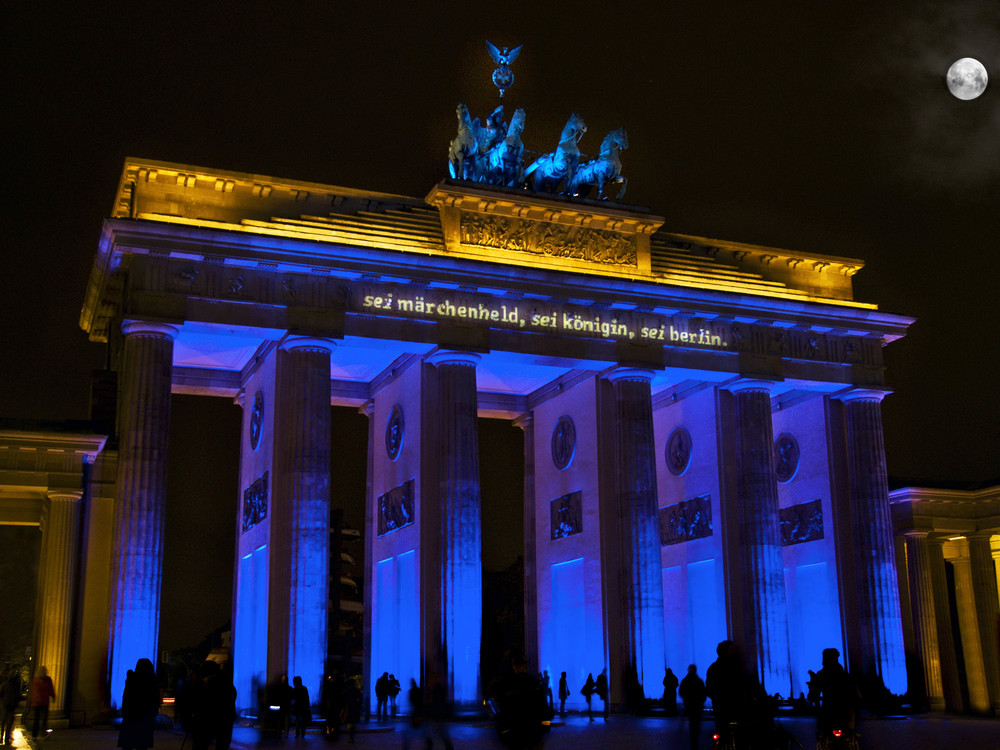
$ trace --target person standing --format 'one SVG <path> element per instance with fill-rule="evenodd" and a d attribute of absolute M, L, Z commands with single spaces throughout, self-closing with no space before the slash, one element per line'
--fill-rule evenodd
<path fill-rule="evenodd" d="M 13 726 L 18 705 L 21 698 L 21 680 L 17 670 L 8 665 L 0 690 L 0 745 L 12 745 L 12 739 Z"/>
<path fill-rule="evenodd" d="M 301 676 L 295 676 L 293 679 L 292 702 L 292 713 L 294 718 L 295 732 L 296 739 L 305 737 L 306 729 L 311 720 L 310 701 L 308 690 L 303 683 Z"/>
<path fill-rule="evenodd" d="M 146 750 L 153 747 L 153 736 L 156 718 L 161 704 L 161 698 L 152 662 L 148 659 L 142 658 L 137 661 L 134 671 L 129 672 L 123 692 L 121 705 L 122 719 L 117 745 L 124 750 Z"/>
<path fill-rule="evenodd" d="M 603 705 L 603 717 L 605 721 L 609 718 L 610 709 L 609 702 L 609 688 L 605 668 L 599 675 L 595 683 L 595 691 L 602 701 Z"/>
<path fill-rule="evenodd" d="M 397 678 L 391 673 L 388 678 L 388 695 L 390 707 L 390 714 L 393 719 L 397 716 L 397 697 L 401 690 L 401 686 Z"/>
<path fill-rule="evenodd" d="M 677 709 L 677 697 L 678 679 L 671 669 L 667 667 L 663 681 L 664 692 L 663 693 L 663 703 L 665 712 L 667 716 L 676 716 L 678 712 Z"/>
<path fill-rule="evenodd" d="M 688 721 L 690 746 L 691 750 L 697 750 L 703 714 L 704 706 L 707 696 L 705 685 L 697 673 L 696 665 L 690 664 L 686 675 L 680 683 L 679 692 L 684 705 L 684 713 Z"/>
<path fill-rule="evenodd" d="M 389 674 L 385 671 L 382 676 L 377 679 L 375 685 L 375 693 L 377 701 L 377 722 L 382 723 L 387 717 L 387 705 L 389 693 Z"/>
<path fill-rule="evenodd" d="M 56 698 L 54 686 L 45 666 L 40 666 L 29 687 L 29 702 L 33 715 L 32 738 L 37 739 L 40 732 L 47 733 L 47 721 L 50 701 Z"/>
<path fill-rule="evenodd" d="M 565 718 L 565 703 L 570 694 L 567 678 L 567 674 L 564 670 L 561 674 L 558 687 L 560 703 L 560 716 Z"/>

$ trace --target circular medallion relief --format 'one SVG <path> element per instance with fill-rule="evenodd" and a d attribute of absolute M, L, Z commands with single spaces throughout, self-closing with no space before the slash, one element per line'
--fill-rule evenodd
<path fill-rule="evenodd" d="M 774 468 L 776 479 L 780 482 L 788 482 L 795 474 L 799 463 L 800 451 L 796 439 L 790 433 L 780 433 L 774 442 L 773 451 Z"/>
<path fill-rule="evenodd" d="M 404 437 L 404 427 L 403 414 L 399 404 L 395 404 L 392 408 L 386 424 L 385 445 L 387 454 L 392 461 L 398 457 Z"/>
<path fill-rule="evenodd" d="M 690 461 L 692 446 L 692 439 L 687 429 L 682 426 L 676 426 L 669 435 L 665 451 L 665 459 L 668 470 L 675 476 L 681 476 L 686 470 Z"/>
<path fill-rule="evenodd" d="M 563 415 L 557 422 L 552 433 L 551 446 L 551 451 L 553 463 L 558 469 L 562 470 L 568 467 L 574 457 L 576 440 L 575 426 L 572 420 L 568 415 Z"/>
<path fill-rule="evenodd" d="M 257 391 L 252 408 L 250 418 L 249 431 L 250 443 L 252 450 L 256 450 L 260 443 L 260 439 L 262 435 L 264 414 L 264 401 L 262 391 Z"/>

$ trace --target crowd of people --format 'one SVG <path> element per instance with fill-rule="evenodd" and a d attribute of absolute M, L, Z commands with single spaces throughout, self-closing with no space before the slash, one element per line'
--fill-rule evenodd
<path fill-rule="evenodd" d="M 688 726 L 691 750 L 697 750 L 706 702 L 710 699 L 716 734 L 737 733 L 746 737 L 769 738 L 781 731 L 774 723 L 776 701 L 766 693 L 744 664 L 733 641 L 725 640 L 717 646 L 717 658 L 708 668 L 703 682 L 693 663 L 680 681 L 669 667 L 663 676 L 662 710 L 668 717 L 682 714 Z M 506 670 L 486 690 L 486 704 L 493 716 L 502 743 L 513 750 L 538 750 L 556 713 L 549 671 L 532 675 L 523 656 L 515 655 Z M 205 661 L 196 672 L 178 682 L 174 713 L 195 750 L 228 750 L 236 717 L 236 690 L 228 674 L 215 661 Z M 800 695 L 799 703 L 817 713 L 817 734 L 853 731 L 862 696 L 857 683 L 840 664 L 838 650 L 830 648 L 822 652 L 822 669 L 810 673 L 808 697 Z M 154 731 L 163 699 L 152 662 L 144 657 L 128 672 L 120 706 L 122 716 L 117 745 L 124 750 L 147 750 L 153 747 Z M 283 737 L 304 737 L 313 720 L 312 701 L 300 675 L 291 681 L 283 674 L 258 689 L 260 728 Z M 445 685 L 436 682 L 428 693 L 412 678 L 407 693 L 406 723 L 402 733 L 404 750 L 412 746 L 453 748 L 448 727 L 454 716 Z M 364 699 L 361 675 L 346 676 L 336 669 L 324 677 L 318 703 L 322 716 L 322 733 L 330 740 L 337 740 L 345 728 L 351 743 L 362 720 Z M 49 704 L 55 699 L 55 689 L 45 667 L 40 665 L 29 683 L 22 723 L 35 739 L 47 732 Z M 16 712 L 24 696 L 20 670 L 8 666 L 0 678 L 0 745 L 11 745 Z M 397 698 L 403 689 L 394 674 L 385 671 L 375 682 L 376 722 L 393 721 L 400 713 Z M 609 718 L 611 707 L 607 669 L 595 676 L 589 673 L 581 689 L 589 721 L 594 721 L 593 696 L 599 697 L 604 720 Z M 557 681 L 558 713 L 563 718 L 574 691 L 564 670 Z M 630 692 L 626 674 L 623 694 L 633 713 L 645 702 L 638 680 Z"/>

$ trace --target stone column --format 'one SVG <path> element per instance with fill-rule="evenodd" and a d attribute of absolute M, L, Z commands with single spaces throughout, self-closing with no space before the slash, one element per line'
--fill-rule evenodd
<path fill-rule="evenodd" d="M 996 568 L 992 557 L 989 533 L 979 532 L 968 535 L 972 581 L 981 640 L 985 675 L 991 706 L 995 712 L 1000 712 L 1000 628 L 1000 600 L 998 600 L 998 588 Z"/>
<path fill-rule="evenodd" d="M 538 634 L 537 569 L 535 485 L 535 462 L 534 417 L 531 411 L 520 416 L 514 423 L 524 433 L 524 517 L 524 565 L 525 655 L 530 673 L 535 674 L 541 670 L 538 660 Z"/>
<path fill-rule="evenodd" d="M 934 590 L 929 550 L 926 532 L 909 531 L 905 535 L 905 541 L 915 647 L 922 661 L 923 671 L 923 685 L 929 709 L 942 710 L 945 704 L 939 644 L 938 621 L 935 611 Z"/>
<path fill-rule="evenodd" d="M 845 406 L 846 433 L 853 556 L 857 582 L 858 622 L 861 650 L 859 662 L 865 672 L 873 667 L 892 693 L 902 695 L 906 690 L 906 674 L 899 595 L 895 580 L 895 558 L 892 536 L 880 402 L 885 392 L 861 389 L 840 397 Z"/>
<path fill-rule="evenodd" d="M 742 646 L 745 650 L 747 666 L 756 673 L 768 694 L 791 695 L 791 681 L 787 610 L 783 568 L 777 486 L 772 466 L 773 436 L 770 397 L 772 382 L 745 380 L 728 387 L 734 396 L 737 439 L 737 467 L 739 540 L 744 613 Z"/>
<path fill-rule="evenodd" d="M 665 664 L 665 633 L 654 438 L 651 392 L 652 371 L 620 367 L 607 377 L 613 385 L 615 402 L 616 460 L 616 495 L 619 518 L 619 541 L 622 558 L 622 573 L 625 635 L 630 669 L 635 669 L 637 679 L 647 696 L 659 695 Z"/>
<path fill-rule="evenodd" d="M 278 630 L 269 629 L 269 641 L 273 634 L 283 639 L 284 661 L 290 683 L 293 676 L 301 676 L 311 696 L 318 696 L 322 683 L 327 649 L 331 447 L 330 355 L 335 345 L 324 339 L 291 337 L 282 344 L 278 393 L 276 397 L 276 436 L 274 460 L 278 475 L 272 510 L 271 533 L 272 554 L 270 590 L 271 608 Z"/>
<path fill-rule="evenodd" d="M 941 677 L 946 709 L 955 712 L 962 712 L 965 708 L 962 697 L 958 671 L 957 655 L 951 617 L 950 598 L 948 590 L 943 549 L 944 540 L 940 538 L 928 538 L 927 543 L 934 603 L 934 612 L 937 622 L 937 628 L 941 666 Z"/>
<path fill-rule="evenodd" d="M 127 670 L 134 668 L 138 659 L 147 658 L 157 664 L 158 633 L 166 491 L 167 451 L 169 432 L 173 340 L 177 329 L 167 325 L 133 322 L 124 324 L 124 357 L 119 406 L 119 453 L 112 564 L 109 653 L 110 702 L 114 707 L 120 704 Z"/>
<path fill-rule="evenodd" d="M 71 636 L 74 619 L 74 606 L 78 544 L 80 528 L 80 501 L 83 493 L 79 491 L 48 492 L 44 505 L 42 520 L 42 544 L 39 568 L 39 581 L 35 646 L 35 664 L 46 667 L 54 685 L 56 696 L 50 707 L 51 712 L 60 713 L 68 706 L 67 693 Z"/>
<path fill-rule="evenodd" d="M 949 559 L 953 566 L 955 581 L 955 592 L 965 669 L 970 701 L 970 707 L 974 712 L 984 713 L 990 711 L 990 703 L 984 666 L 982 642 L 977 617 L 975 597 L 973 587 L 970 559 L 967 553 L 967 549 L 963 549 L 958 556 Z"/>
<path fill-rule="evenodd" d="M 440 522 L 441 606 L 441 642 L 444 674 L 453 700 L 458 704 L 469 705 L 478 701 L 482 619 L 481 502 L 479 464 L 476 371 L 479 355 L 473 353 L 441 351 L 427 359 L 437 370 L 438 448 L 438 491 Z"/>

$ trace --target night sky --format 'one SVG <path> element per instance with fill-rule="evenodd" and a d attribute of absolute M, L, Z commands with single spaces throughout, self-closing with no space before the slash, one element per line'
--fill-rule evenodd
<path fill-rule="evenodd" d="M 17 3 L 5 5 L 5 142 L 2 304 L 5 387 L 0 390 L 0 417 L 50 419 L 87 417 L 90 370 L 105 366 L 105 347 L 88 342 L 77 321 L 102 219 L 110 212 L 124 158 L 130 156 L 423 197 L 444 175 L 459 101 L 483 119 L 498 102 L 485 39 L 501 47 L 523 45 L 505 105 L 526 107 L 525 145 L 536 151 L 551 151 L 569 114 L 579 111 L 590 127 L 579 148 L 593 156 L 606 132 L 624 124 L 630 147 L 623 155 L 629 203 L 649 206 L 668 231 L 860 259 L 867 265 L 854 278 L 856 298 L 917 319 L 907 337 L 885 350 L 893 394 L 883 403 L 889 475 L 923 481 L 980 482 L 1000 478 L 1000 415 L 996 289 L 1000 274 L 1000 5 L 996 0 L 887 3 L 836 2 L 482 3 L 460 3 L 228 3 Z M 948 94 L 943 76 L 951 62 L 967 55 L 982 60 L 993 80 L 981 98 L 962 102 Z M 175 429 L 184 435 L 208 413 L 236 434 L 239 410 L 227 403 L 208 410 L 175 404 Z M 224 476 L 212 496 L 228 494 Z"/>

